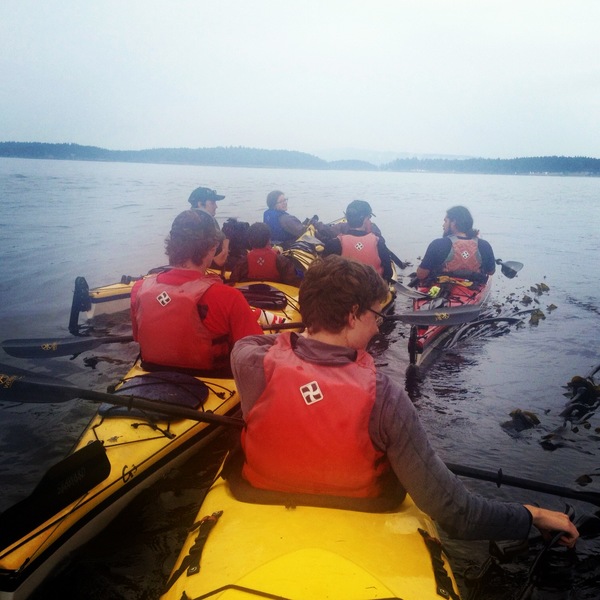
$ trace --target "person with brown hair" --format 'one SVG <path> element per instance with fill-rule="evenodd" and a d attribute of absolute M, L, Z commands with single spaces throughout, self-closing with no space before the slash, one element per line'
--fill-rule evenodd
<path fill-rule="evenodd" d="M 443 237 L 434 240 L 430 243 L 420 264 L 416 271 L 416 276 L 419 281 L 423 281 L 445 274 L 476 280 L 484 281 L 495 272 L 495 259 L 493 250 L 488 241 L 479 238 L 479 231 L 473 228 L 473 219 L 469 210 L 463 206 L 455 206 L 447 210 L 443 223 Z"/>
<path fill-rule="evenodd" d="M 248 242 L 251 250 L 233 267 L 229 279 L 229 283 L 235 283 L 240 281 L 263 280 L 278 282 L 299 287 L 301 279 L 296 271 L 294 263 L 290 258 L 275 251 L 271 245 L 270 230 L 267 224 L 258 222 L 251 225 L 248 230 Z"/>
<path fill-rule="evenodd" d="M 219 277 L 205 274 L 213 259 L 218 245 L 224 236 L 215 226 L 212 216 L 195 210 L 187 210 L 176 216 L 166 241 L 166 251 L 171 269 L 145 278 L 134 285 L 131 296 L 131 314 L 134 339 L 139 342 L 141 357 L 146 368 L 159 366 L 179 369 L 210 370 L 228 369 L 230 351 L 235 342 L 247 335 L 262 334 L 262 330 L 253 311 L 240 291 L 225 285 Z"/>
<path fill-rule="evenodd" d="M 217 209 L 217 201 L 223 200 L 226 196 L 217 194 L 216 190 L 205 187 L 198 187 L 192 191 L 188 199 L 192 210 L 200 211 L 212 217 L 216 228 L 220 229 L 219 225 L 215 217 Z M 223 268 L 228 258 L 230 241 L 228 237 L 224 236 L 217 250 L 210 266 L 213 268 Z"/>
<path fill-rule="evenodd" d="M 267 224 L 271 232 L 271 237 L 273 244 L 283 246 L 285 249 L 306 231 L 309 221 L 307 220 L 303 223 L 296 217 L 287 213 L 288 199 L 282 191 L 278 190 L 273 190 L 267 196 L 267 209 L 263 215 L 263 222 Z M 332 237 L 336 234 L 335 230 L 329 225 L 320 222 L 317 215 L 314 215 L 310 221 L 315 227 L 319 239 L 328 239 Z"/>
<path fill-rule="evenodd" d="M 302 497 L 302 503 L 322 504 L 321 497 L 325 496 L 344 507 L 361 505 L 361 510 L 381 510 L 380 499 L 390 496 L 387 509 L 397 506 L 408 492 L 418 507 L 432 517 L 452 537 L 467 539 L 525 539 L 533 524 L 545 535 L 562 531 L 559 544 L 573 546 L 579 534 L 567 514 L 530 505 L 486 499 L 467 490 L 463 483 L 451 473 L 432 447 L 414 406 L 401 385 L 378 370 L 365 347 L 378 330 L 381 304 L 387 293 L 387 286 L 372 267 L 334 255 L 315 261 L 307 270 L 299 292 L 300 310 L 306 329 L 304 334 L 288 333 L 247 337 L 236 343 L 231 355 L 232 371 L 240 394 L 245 426 L 241 439 L 244 458 L 241 476 L 253 489 L 288 494 L 292 505 Z"/>

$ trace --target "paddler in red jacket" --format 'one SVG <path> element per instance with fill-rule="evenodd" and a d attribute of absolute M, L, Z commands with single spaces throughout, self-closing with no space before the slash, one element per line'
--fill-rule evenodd
<path fill-rule="evenodd" d="M 345 213 L 347 224 L 346 230 L 335 238 L 325 241 L 323 255 L 336 254 L 353 259 L 371 266 L 387 281 L 392 281 L 391 254 L 385 243 L 380 231 L 370 222 L 373 214 L 370 204 L 363 200 L 353 200 L 347 207 Z"/>
<path fill-rule="evenodd" d="M 232 369 L 241 398 L 241 405 L 246 426 L 242 435 L 242 446 L 245 454 L 241 477 L 258 495 L 279 492 L 281 504 L 322 504 L 325 496 L 345 509 L 362 501 L 364 511 L 393 486 L 392 479 L 451 536 L 464 539 L 524 539 L 533 525 L 547 537 L 563 531 L 559 543 L 573 547 L 579 533 L 567 514 L 521 503 L 490 500 L 469 491 L 436 454 L 430 443 L 413 404 L 401 385 L 378 370 L 365 347 L 378 331 L 380 305 L 387 293 L 387 286 L 371 267 L 334 255 L 316 261 L 306 271 L 299 293 L 300 311 L 307 331 L 302 335 L 291 333 L 247 337 L 236 343 L 231 356 Z"/>
<path fill-rule="evenodd" d="M 188 210 L 176 216 L 166 243 L 166 251 L 171 269 L 136 282 L 131 293 L 131 314 L 134 339 L 139 342 L 143 365 L 209 371 L 228 369 L 230 351 L 234 343 L 247 335 L 263 333 L 255 315 L 240 291 L 224 284 L 219 277 L 205 274 L 213 259 L 217 248 L 224 236 L 215 226 L 212 216 L 200 211 Z"/>

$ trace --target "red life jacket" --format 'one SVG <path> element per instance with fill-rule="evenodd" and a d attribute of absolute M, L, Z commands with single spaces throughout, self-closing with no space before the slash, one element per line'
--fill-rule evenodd
<path fill-rule="evenodd" d="M 448 236 L 452 243 L 451 249 L 445 260 L 443 267 L 443 273 L 468 271 L 479 273 L 481 272 L 482 259 L 479 251 L 477 238 L 469 239 L 461 239 L 454 235 Z"/>
<path fill-rule="evenodd" d="M 276 265 L 277 253 L 270 248 L 252 249 L 247 255 L 248 269 L 248 276 L 250 279 L 261 280 L 278 281 L 280 276 Z"/>
<path fill-rule="evenodd" d="M 247 426 L 242 433 L 242 442 L 246 458 L 242 474 L 254 487 L 285 492 L 333 495 L 351 497 L 376 497 L 381 494 L 380 477 L 390 469 L 383 453 L 375 449 L 369 436 L 368 427 L 370 415 L 375 399 L 376 376 L 373 358 L 364 351 L 359 351 L 356 361 L 340 366 L 328 367 L 304 361 L 292 350 L 290 333 L 281 333 L 264 358 L 266 387 L 246 417 Z"/>
<path fill-rule="evenodd" d="M 337 236 L 340 241 L 342 249 L 341 255 L 346 258 L 350 258 L 371 266 L 382 276 L 383 270 L 377 247 L 379 238 L 373 232 L 363 236 L 357 236 L 349 234 L 341 234 Z"/>
<path fill-rule="evenodd" d="M 221 281 L 218 277 L 206 276 L 177 285 L 161 283 L 157 281 L 157 276 L 150 276 L 143 281 L 138 292 L 135 311 L 141 355 L 144 361 L 156 364 L 181 368 L 200 369 L 209 369 L 220 368 L 228 360 L 229 346 L 225 340 L 220 344 L 215 341 L 223 337 L 213 335 L 203 324 L 198 311 L 198 303 L 206 291 L 214 284 Z"/>

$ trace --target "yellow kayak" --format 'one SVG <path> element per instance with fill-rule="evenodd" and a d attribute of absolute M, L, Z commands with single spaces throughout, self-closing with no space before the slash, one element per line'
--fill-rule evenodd
<path fill-rule="evenodd" d="M 232 376 L 213 373 L 191 374 L 169 371 L 144 372 L 138 361 L 117 384 L 115 395 L 74 388 L 58 380 L 14 369 L 10 372 L 0 373 L 0 401 L 44 402 L 49 403 L 81 398 L 103 402 L 66 458 L 50 470 L 29 497 L 0 514 L 0 600 L 15 600 L 27 598 L 61 560 L 95 535 L 139 493 L 211 441 L 223 429 L 218 417 L 227 417 L 239 411 L 239 399 Z M 266 333 L 300 323 L 297 300 L 298 288 L 272 282 L 241 283 L 242 292 L 253 295 L 258 319 Z M 35 344 L 28 350 L 30 355 L 39 356 Z M 74 337 L 76 341 L 94 338 Z"/>
<path fill-rule="evenodd" d="M 149 399 L 150 404 L 162 405 L 166 414 L 103 404 L 89 423 L 68 457 L 52 468 L 31 495 L 0 515 L 0 596 L 2 600 L 26 598 L 61 560 L 100 531 L 135 496 L 211 441 L 223 427 L 218 424 L 177 417 L 178 410 L 195 412 L 201 419 L 204 412 L 209 420 L 212 415 L 232 415 L 238 410 L 239 400 L 233 380 L 207 377 L 197 377 L 171 372 L 146 373 L 137 363 L 123 379 L 117 392 L 123 401 L 129 395 Z M 63 401 L 61 386 L 55 389 L 42 378 L 41 389 L 46 391 L 46 402 Z M 36 378 L 32 375 L 21 380 L 13 380 L 12 389 L 19 393 L 19 386 L 25 386 Z M 0 399 L 12 398 L 11 389 L 1 388 Z"/>
<path fill-rule="evenodd" d="M 262 598 L 309 600 L 320 598 L 347 600 L 387 599 L 418 600 L 458 599 L 457 586 L 439 540 L 435 524 L 407 497 L 395 510 L 378 513 L 300 505 L 260 504 L 239 501 L 233 495 L 228 481 L 218 476 L 202 504 L 195 523 L 186 540 L 161 600 L 213 598 L 223 600 Z"/>

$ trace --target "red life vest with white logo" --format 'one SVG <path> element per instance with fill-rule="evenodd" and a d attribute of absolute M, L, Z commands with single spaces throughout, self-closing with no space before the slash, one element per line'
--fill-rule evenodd
<path fill-rule="evenodd" d="M 443 273 L 468 271 L 480 273 L 482 264 L 481 255 L 479 251 L 477 238 L 469 239 L 461 239 L 454 235 L 448 236 L 452 243 L 451 249 L 445 260 L 443 267 Z"/>
<path fill-rule="evenodd" d="M 247 425 L 241 436 L 246 459 L 242 474 L 254 487 L 291 493 L 321 494 L 352 497 L 372 498 L 381 495 L 380 477 L 390 469 L 383 453 L 375 449 L 369 435 L 368 426 L 376 392 L 375 366 L 372 357 L 364 351 L 358 351 L 357 361 L 338 366 L 324 366 L 302 360 L 292 350 L 290 333 L 281 333 L 265 356 L 264 365 L 266 388 L 245 418 Z"/>
<path fill-rule="evenodd" d="M 377 247 L 379 238 L 373 232 L 363 236 L 357 236 L 349 234 L 342 234 L 337 237 L 341 243 L 342 250 L 341 254 L 343 257 L 350 258 L 371 266 L 382 276 L 383 270 Z"/>
<path fill-rule="evenodd" d="M 157 281 L 157 276 L 149 276 L 142 282 L 136 300 L 136 317 L 141 356 L 144 361 L 160 365 L 201 370 L 219 368 L 226 364 L 229 352 L 228 342 L 224 341 L 220 344 L 214 341 L 224 336 L 216 336 L 209 332 L 201 320 L 198 310 L 198 303 L 206 291 L 214 284 L 221 281 L 218 277 L 206 276 L 177 285 L 161 283 Z"/>
<path fill-rule="evenodd" d="M 252 249 L 247 255 L 248 269 L 248 277 L 251 279 L 277 281 L 279 278 L 279 273 L 276 265 L 277 253 L 270 248 Z"/>

